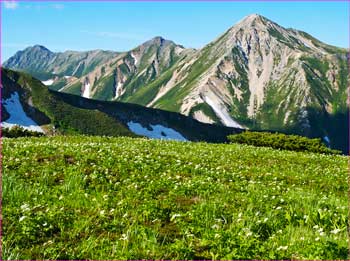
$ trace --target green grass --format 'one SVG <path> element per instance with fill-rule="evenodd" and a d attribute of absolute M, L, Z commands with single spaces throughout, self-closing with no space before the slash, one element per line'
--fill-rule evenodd
<path fill-rule="evenodd" d="M 135 103 L 146 106 L 149 103 L 155 98 L 161 87 L 167 84 L 170 80 L 175 70 L 175 68 L 170 68 L 169 70 L 165 72 L 153 81 L 145 86 L 141 86 L 141 88 L 137 89 L 135 93 L 129 95 L 125 100 L 125 101 L 133 103 Z"/>
<path fill-rule="evenodd" d="M 232 55 L 233 59 L 232 59 L 235 69 L 238 73 L 239 77 L 231 79 L 229 83 L 229 90 L 230 88 L 232 93 L 233 89 L 233 85 L 240 89 L 242 93 L 242 99 L 240 100 L 234 95 L 232 95 L 233 99 L 233 104 L 230 109 L 231 116 L 240 122 L 248 126 L 252 125 L 251 124 L 251 118 L 250 120 L 247 113 L 247 109 L 249 102 L 250 92 L 249 87 L 249 83 L 247 71 L 247 66 L 245 63 L 243 55 L 237 47 L 232 49 Z"/>
<path fill-rule="evenodd" d="M 147 68 L 145 73 L 140 74 L 135 77 L 130 76 L 130 80 L 124 83 L 125 93 L 121 96 L 122 101 L 129 102 L 130 99 L 132 99 L 132 96 L 147 85 L 147 83 L 152 82 L 156 77 L 156 72 L 155 68 L 153 64 L 152 64 L 147 67 Z"/>
<path fill-rule="evenodd" d="M 67 80 L 64 78 L 59 79 L 57 82 L 56 82 L 49 86 L 48 88 L 51 90 L 57 91 L 64 87 L 67 83 Z M 80 92 L 79 93 L 80 95 Z"/>
<path fill-rule="evenodd" d="M 347 259 L 347 158 L 343 156 L 328 156 L 320 154 L 291 152 L 233 144 L 212 144 L 139 139 L 78 136 L 58 137 L 3 139 L 3 259 L 227 259 Z"/>
<path fill-rule="evenodd" d="M 79 81 L 67 87 L 63 90 L 62 91 L 66 93 L 74 94 L 75 95 L 79 95 L 79 96 L 81 95 L 82 83 Z"/>
<path fill-rule="evenodd" d="M 94 83 L 94 88 L 96 91 L 94 95 L 93 96 L 94 99 L 101 100 L 112 100 L 115 96 L 115 84 L 116 86 L 115 80 L 115 76 L 116 72 L 114 72 L 110 74 L 102 77 L 98 80 L 97 81 L 95 85 Z"/>

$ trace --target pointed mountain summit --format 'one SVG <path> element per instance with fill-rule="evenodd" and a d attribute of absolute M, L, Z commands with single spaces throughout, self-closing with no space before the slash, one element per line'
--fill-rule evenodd
<path fill-rule="evenodd" d="M 251 14 L 244 17 L 244 18 L 237 22 L 234 26 L 250 26 L 254 26 L 259 23 L 265 24 L 266 21 L 270 21 L 267 18 L 261 15 L 257 14 Z"/>
<path fill-rule="evenodd" d="M 17 69 L 18 70 L 22 70 L 33 73 L 36 72 L 41 72 L 46 71 L 46 65 L 53 59 L 55 55 L 48 49 L 43 46 L 39 45 L 35 45 L 31 47 L 28 47 L 22 51 L 18 51 L 15 55 L 11 57 L 5 62 L 3 66 L 9 68 Z"/>
<path fill-rule="evenodd" d="M 112 58 L 105 63 L 98 66 L 92 71 L 72 81 L 61 89 L 61 91 L 82 95 L 87 98 L 91 98 L 103 100 L 119 100 L 127 102 L 131 102 L 136 101 L 139 97 L 137 93 L 141 86 L 145 86 L 154 81 L 160 75 L 175 64 L 182 56 L 192 51 L 186 49 L 181 46 L 176 44 L 172 41 L 164 39 L 163 37 L 157 36 L 143 43 L 130 51 L 121 54 Z M 89 91 L 86 91 L 88 87 Z"/>

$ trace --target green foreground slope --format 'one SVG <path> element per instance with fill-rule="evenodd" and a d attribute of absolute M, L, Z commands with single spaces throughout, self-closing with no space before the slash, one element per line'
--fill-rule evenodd
<path fill-rule="evenodd" d="M 141 139 L 74 136 L 70 137 L 3 139 L 3 259 L 207 259 L 347 259 L 347 158 L 343 156 L 328 156 L 320 154 L 290 152 L 232 144 L 213 144 L 151 140 Z"/>

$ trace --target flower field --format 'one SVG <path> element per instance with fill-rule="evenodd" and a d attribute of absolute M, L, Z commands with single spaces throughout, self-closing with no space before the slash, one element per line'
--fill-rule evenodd
<path fill-rule="evenodd" d="M 340 156 L 284 151 L 234 144 L 214 144 L 123 138 L 72 136 L 7 139 L 3 138 L 2 164 L 3 194 L 3 259 L 217 259 L 348 259 L 348 242 L 346 229 L 348 217 L 347 197 L 348 183 L 347 157 Z"/>

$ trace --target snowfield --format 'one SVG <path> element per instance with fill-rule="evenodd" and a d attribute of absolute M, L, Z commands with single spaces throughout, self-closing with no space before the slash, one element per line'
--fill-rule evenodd
<path fill-rule="evenodd" d="M 52 79 L 48 79 L 50 80 L 42 81 L 42 82 L 44 85 L 49 86 L 53 84 L 54 80 Z"/>
<path fill-rule="evenodd" d="M 84 90 L 82 96 L 86 98 L 90 98 L 90 83 L 86 83 L 84 87 Z"/>
<path fill-rule="evenodd" d="M 134 64 L 136 65 L 138 61 L 135 55 L 131 52 L 131 56 L 134 60 Z"/>
<path fill-rule="evenodd" d="M 188 140 L 184 137 L 178 132 L 170 128 L 168 128 L 162 125 L 156 124 L 158 125 L 150 125 L 153 130 L 148 130 L 147 128 L 143 128 L 141 124 L 136 122 L 131 121 L 127 123 L 128 126 L 131 131 L 138 135 L 142 135 L 147 137 L 155 139 L 176 140 L 182 141 L 186 141 Z"/>
<path fill-rule="evenodd" d="M 40 132 L 44 132 L 41 127 L 30 118 L 28 117 L 24 111 L 21 102 L 20 104 L 19 96 L 17 92 L 15 92 L 11 94 L 10 98 L 6 99 L 7 100 L 2 99 L 2 103 L 9 114 L 10 115 L 9 119 L 3 122 L 1 122 L 1 127 L 11 128 L 12 127 L 16 125 L 18 125 L 24 128 L 25 129 L 32 131 Z"/>
<path fill-rule="evenodd" d="M 120 87 L 121 89 L 123 84 L 122 83 L 118 81 L 115 93 L 115 98 L 116 100 L 119 96 L 119 93 Z"/>
<path fill-rule="evenodd" d="M 224 109 L 220 109 L 216 103 L 211 100 L 207 95 L 204 99 L 207 104 L 212 108 L 217 115 L 223 122 L 225 125 L 229 127 L 242 128 L 242 126 L 233 120 Z"/>

